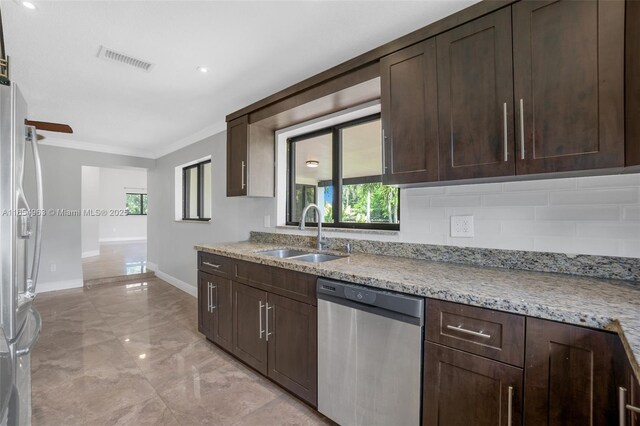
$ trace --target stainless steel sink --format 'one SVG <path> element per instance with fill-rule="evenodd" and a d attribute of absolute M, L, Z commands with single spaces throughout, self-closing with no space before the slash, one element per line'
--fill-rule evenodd
<path fill-rule="evenodd" d="M 276 249 L 272 250 L 261 251 L 257 253 L 267 256 L 275 257 L 280 258 L 289 258 L 308 254 L 311 252 L 301 250 L 291 249 Z"/>
<path fill-rule="evenodd" d="M 335 255 L 322 253 L 309 253 L 309 254 L 297 256 L 291 260 L 296 260 L 305 262 L 318 263 L 330 261 L 340 259 L 348 256 Z"/>

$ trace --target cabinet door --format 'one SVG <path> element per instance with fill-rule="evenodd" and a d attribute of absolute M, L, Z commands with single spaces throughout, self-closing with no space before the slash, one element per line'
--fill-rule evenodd
<path fill-rule="evenodd" d="M 227 196 L 242 196 L 247 195 L 248 139 L 248 116 L 245 115 L 232 121 L 227 124 Z"/>
<path fill-rule="evenodd" d="M 424 389 L 423 424 L 427 426 L 467 426 L 472 424 L 476 426 L 508 426 L 521 424 L 522 420 L 521 412 L 523 389 L 523 373 L 522 369 L 429 342 L 426 341 L 424 359 Z"/>
<path fill-rule="evenodd" d="M 268 376 L 275 381 L 296 395 L 316 407 L 317 402 L 317 312 L 315 307 L 310 305 L 268 293 L 267 319 L 268 361 Z"/>
<path fill-rule="evenodd" d="M 232 282 L 228 279 L 216 276 L 211 276 L 211 282 L 212 286 L 211 291 L 212 306 L 211 307 L 212 316 L 210 324 L 210 332 L 211 338 L 215 343 L 229 351 L 233 350 L 232 334 L 233 308 Z"/>
<path fill-rule="evenodd" d="M 381 86 L 384 162 L 385 172 L 383 178 L 384 184 L 393 184 L 436 181 L 438 177 L 437 91 L 436 70 L 436 51 L 434 38 L 423 42 L 381 59 Z"/>
<path fill-rule="evenodd" d="M 621 1 L 562 1 L 521 1 L 513 5 L 514 72 L 515 98 L 518 111 L 517 174 L 565 171 L 624 166 L 624 53 L 625 3 Z"/>
<path fill-rule="evenodd" d="M 618 424 L 617 397 L 618 393 L 615 369 L 616 362 L 615 351 L 617 334 L 532 318 L 527 318 L 524 419 L 526 425 L 595 425 Z"/>
<path fill-rule="evenodd" d="M 203 272 L 198 272 L 198 330 L 208 338 L 210 338 L 211 318 L 211 280 L 212 276 Z"/>
<path fill-rule="evenodd" d="M 440 163 L 440 180 L 449 180 L 511 175 L 515 174 L 513 108 L 513 86 L 511 12 L 509 8 L 504 8 L 437 36 L 437 57 Z"/>
<path fill-rule="evenodd" d="M 232 285 L 233 299 L 233 353 L 239 358 L 263 374 L 267 375 L 267 343 L 265 337 L 265 314 L 267 298 L 267 293 L 233 281 Z"/>

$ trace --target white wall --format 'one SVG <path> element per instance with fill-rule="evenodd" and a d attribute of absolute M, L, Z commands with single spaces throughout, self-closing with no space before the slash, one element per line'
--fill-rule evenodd
<path fill-rule="evenodd" d="M 81 171 L 81 207 L 83 211 L 89 209 L 99 209 L 100 173 L 100 167 L 82 166 Z M 81 216 L 81 249 L 83 258 L 99 255 L 99 217 L 95 216 Z"/>
<path fill-rule="evenodd" d="M 400 241 L 422 243 L 582 254 L 640 257 L 640 174 L 620 175 L 456 186 L 402 190 Z M 450 215 L 474 215 L 475 236 L 471 238 L 453 238 L 449 236 Z"/>
<path fill-rule="evenodd" d="M 149 210 L 148 223 L 148 265 L 160 271 L 159 276 L 168 280 L 167 275 L 179 281 L 177 285 L 184 284 L 190 286 L 190 291 L 195 290 L 197 273 L 195 244 L 238 241 L 248 239 L 250 230 L 263 229 L 263 217 L 275 211 L 275 198 L 226 197 L 226 133 L 223 132 L 157 159 L 156 168 L 148 173 Z M 212 166 L 212 218 L 210 222 L 188 222 L 175 220 L 175 167 L 211 154 Z"/>
<path fill-rule="evenodd" d="M 81 211 L 81 186 L 82 176 L 81 167 L 84 165 L 100 167 L 126 167 L 155 168 L 155 160 L 134 157 L 41 145 L 40 151 L 42 160 L 44 199 L 44 209 L 67 209 Z M 81 216 L 58 216 L 46 216 L 43 221 L 42 257 L 39 274 L 39 289 L 82 285 L 81 240 Z M 25 189 L 31 205 L 35 205 L 35 183 L 33 172 L 33 161 L 29 150 L 25 171 Z"/>
<path fill-rule="evenodd" d="M 99 183 L 100 199 L 99 208 L 107 210 L 123 210 L 126 206 L 126 193 L 147 193 L 147 170 L 131 169 L 100 168 L 100 178 Z M 143 215 L 115 216 L 108 215 L 99 217 L 99 239 L 101 243 L 123 241 L 146 240 L 147 236 L 147 216 Z"/>

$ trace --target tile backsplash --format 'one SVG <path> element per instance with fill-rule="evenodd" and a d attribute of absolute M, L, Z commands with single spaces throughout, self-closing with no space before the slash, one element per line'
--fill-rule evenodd
<path fill-rule="evenodd" d="M 400 241 L 417 243 L 566 253 L 632 257 L 640 258 L 640 174 L 572 178 L 410 189 L 401 190 L 401 222 Z M 474 237 L 450 237 L 450 218 L 454 215 L 472 215 L 474 219 Z"/>

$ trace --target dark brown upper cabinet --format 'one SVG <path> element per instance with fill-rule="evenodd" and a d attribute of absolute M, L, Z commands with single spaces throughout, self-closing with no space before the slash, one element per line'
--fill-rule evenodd
<path fill-rule="evenodd" d="M 247 170 L 248 158 L 247 154 L 249 129 L 248 124 L 248 116 L 245 115 L 228 123 L 227 128 L 227 196 L 243 196 L 247 195 Z"/>
<path fill-rule="evenodd" d="M 395 184 L 436 181 L 438 177 L 437 89 L 436 64 L 436 48 L 434 39 L 430 39 L 381 59 L 381 107 L 383 128 L 384 170 L 383 180 L 384 184 Z"/>
<path fill-rule="evenodd" d="M 440 180 L 451 180 L 513 175 L 515 171 L 514 150 L 512 45 L 510 8 L 504 8 L 437 36 L 437 59 L 440 159 Z"/>
<path fill-rule="evenodd" d="M 247 114 L 227 123 L 227 196 L 273 197 L 275 192 L 275 140 L 274 132 L 258 125 L 249 125 L 249 118 Z"/>
<path fill-rule="evenodd" d="M 544 173 L 624 166 L 624 75 L 625 5 L 623 1 L 562 1 L 521 1 L 513 5 L 514 80 L 518 130 L 517 141 L 517 174 Z"/>
<path fill-rule="evenodd" d="M 618 336 L 612 333 L 527 317 L 525 377 L 524 421 L 526 425 L 618 425 L 619 414 L 618 403 L 618 389 L 620 384 L 624 382 L 624 366 L 619 365 L 620 357 L 616 357 L 619 341 Z"/>

